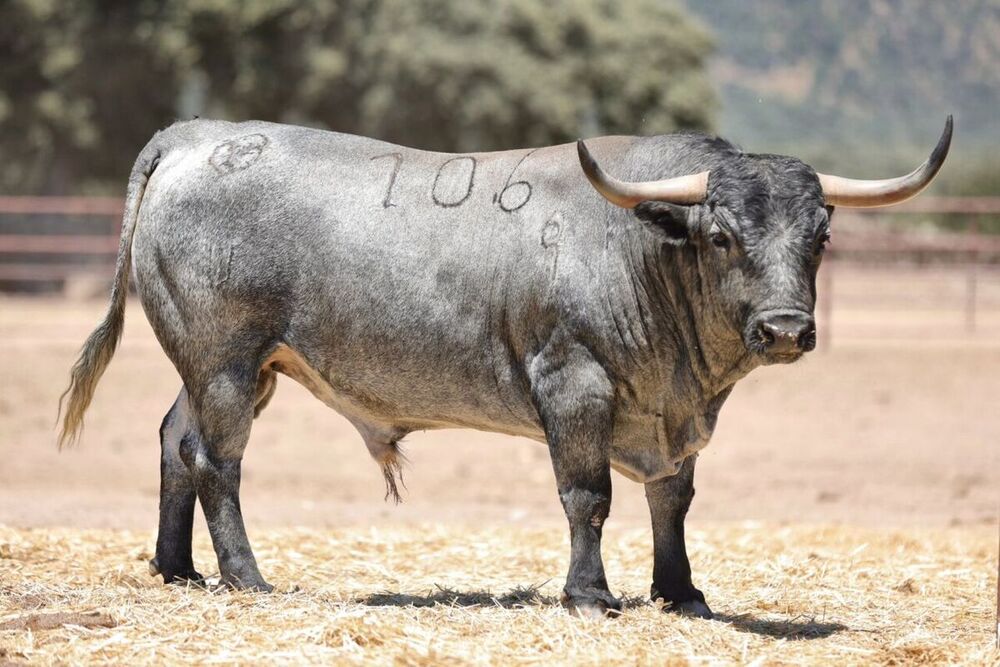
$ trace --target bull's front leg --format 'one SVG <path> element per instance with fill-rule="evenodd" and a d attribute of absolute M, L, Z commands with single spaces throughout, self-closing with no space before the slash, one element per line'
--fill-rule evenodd
<path fill-rule="evenodd" d="M 652 600 L 662 598 L 668 605 L 669 610 L 707 619 L 712 618 L 712 613 L 706 603 L 702 592 L 693 586 L 691 579 L 691 570 L 686 550 L 684 532 L 684 521 L 694 495 L 693 481 L 696 456 L 689 456 L 676 475 L 645 484 L 645 491 L 651 515 L 654 545 L 653 583 L 651 589 Z"/>
<path fill-rule="evenodd" d="M 560 497 L 569 524 L 571 543 L 571 560 L 562 598 L 563 605 L 573 614 L 584 616 L 614 615 L 620 612 L 621 602 L 610 593 L 606 579 L 601 554 L 602 526 L 609 514 L 612 488 L 610 474 L 611 385 L 602 369 L 592 362 L 564 363 L 540 364 L 533 377 L 533 394 L 545 429 Z"/>

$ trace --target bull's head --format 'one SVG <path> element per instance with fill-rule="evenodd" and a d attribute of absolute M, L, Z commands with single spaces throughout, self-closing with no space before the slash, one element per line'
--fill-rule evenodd
<path fill-rule="evenodd" d="M 611 203 L 634 211 L 637 217 L 656 226 L 667 243 L 689 247 L 696 256 L 704 291 L 716 295 L 710 303 L 750 352 L 766 363 L 794 361 L 815 347 L 816 337 L 814 314 L 816 274 L 830 233 L 830 216 L 834 206 L 867 208 L 894 205 L 915 196 L 928 186 L 946 159 L 952 134 L 952 120 L 949 116 L 942 136 L 929 159 L 907 176 L 881 180 L 859 180 L 818 173 L 796 158 L 772 155 L 738 154 L 737 159 L 708 160 L 712 170 L 658 181 L 623 182 L 603 172 L 581 140 L 578 144 L 581 165 L 592 186 Z"/>

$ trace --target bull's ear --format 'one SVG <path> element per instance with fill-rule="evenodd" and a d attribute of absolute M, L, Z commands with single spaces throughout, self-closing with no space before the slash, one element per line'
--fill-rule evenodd
<path fill-rule="evenodd" d="M 644 201 L 635 206 L 634 213 L 639 219 L 656 228 L 665 238 L 666 242 L 675 245 L 680 245 L 688 240 L 690 232 L 689 217 L 690 207 L 666 202 L 654 201 Z"/>

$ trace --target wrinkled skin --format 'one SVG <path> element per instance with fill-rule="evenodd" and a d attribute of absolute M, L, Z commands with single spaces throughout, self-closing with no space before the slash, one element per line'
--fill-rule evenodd
<path fill-rule="evenodd" d="M 460 156 L 423 152 L 358 137 L 282 125 L 196 121 L 176 125 L 156 135 L 139 157 L 130 184 L 116 288 L 107 320 L 89 340 L 74 376 L 74 393 L 104 369 L 97 360 L 119 328 L 130 255 L 144 311 L 185 385 L 162 426 L 160 530 L 152 569 L 168 581 L 198 579 L 191 557 L 191 527 L 195 497 L 204 508 L 224 585 L 268 591 L 247 539 L 239 504 L 240 464 L 252 422 L 274 391 L 276 374 L 289 375 L 355 424 L 394 495 L 398 440 L 417 429 L 463 427 L 526 436 L 548 445 L 571 536 L 571 562 L 562 600 L 571 612 L 587 615 L 613 613 L 622 605 L 609 591 L 600 554 L 602 528 L 611 508 L 613 469 L 647 488 L 655 545 L 652 594 L 680 612 L 710 617 L 703 595 L 693 586 L 682 530 L 693 492 L 694 459 L 712 434 L 721 407 L 736 381 L 760 364 L 793 361 L 814 346 L 815 277 L 829 221 L 815 172 L 791 157 L 746 155 L 725 141 L 692 134 L 600 138 L 587 142 L 606 169 L 628 180 L 650 180 L 711 169 L 707 201 L 686 207 L 647 201 L 629 211 L 609 205 L 584 180 L 573 145 Z"/>

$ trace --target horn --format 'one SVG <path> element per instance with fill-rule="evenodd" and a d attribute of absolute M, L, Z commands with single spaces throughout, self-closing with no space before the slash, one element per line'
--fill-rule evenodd
<path fill-rule="evenodd" d="M 638 182 L 629 182 L 621 181 L 605 173 L 597 163 L 582 140 L 578 140 L 577 145 L 581 167 L 592 186 L 608 201 L 623 208 L 633 208 L 642 201 L 661 201 L 679 204 L 692 204 L 701 203 L 707 195 L 708 171 L 658 181 Z"/>
<path fill-rule="evenodd" d="M 953 119 L 949 114 L 943 132 L 935 148 L 929 158 L 913 172 L 901 177 L 878 180 L 853 179 L 819 173 L 817 174 L 827 203 L 838 206 L 862 208 L 887 206 L 897 204 L 912 198 L 924 190 L 932 181 L 942 166 L 948 153 L 951 141 L 953 128 Z"/>

